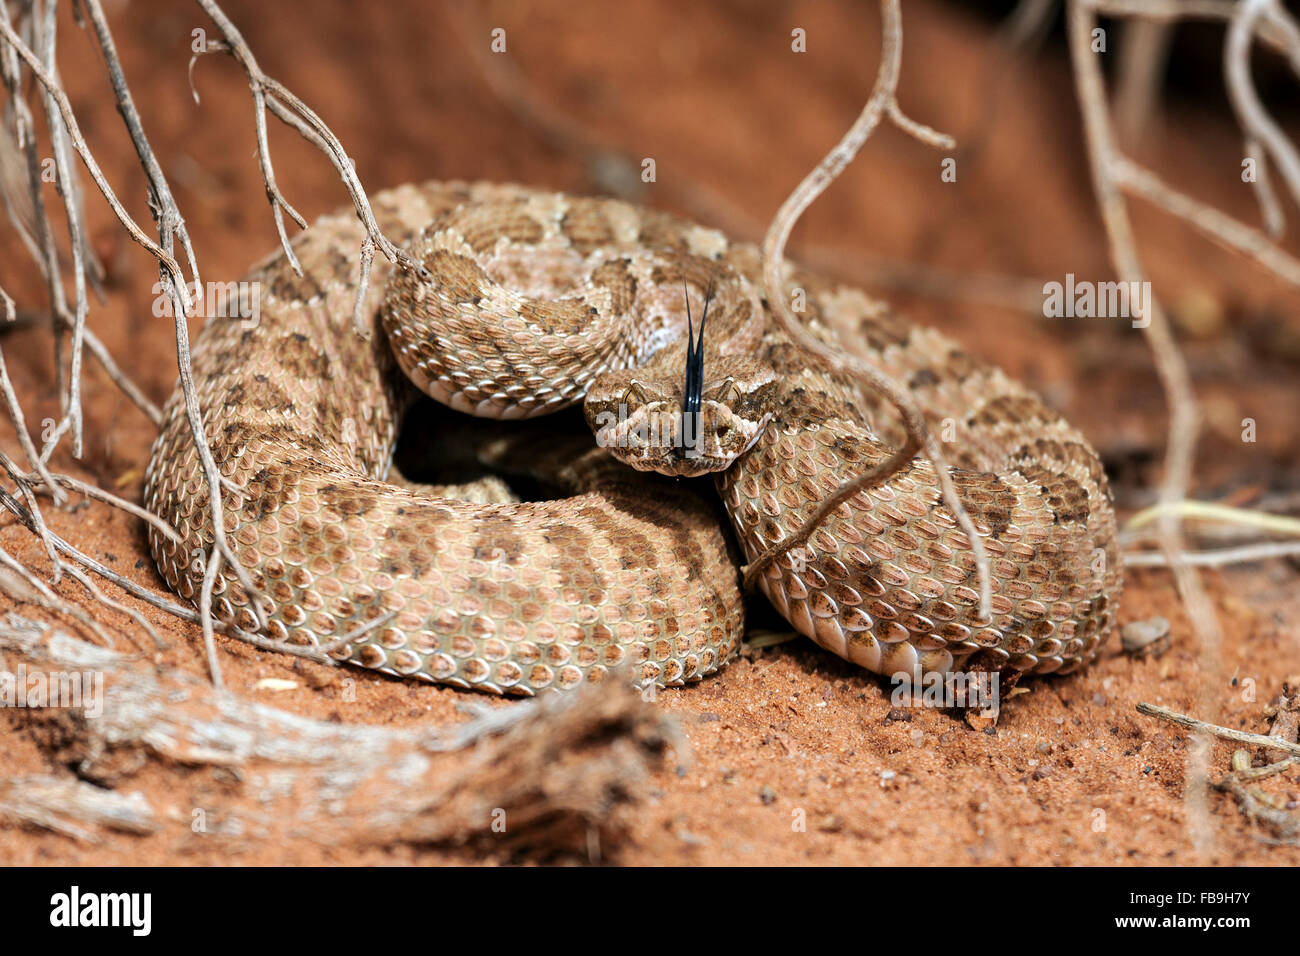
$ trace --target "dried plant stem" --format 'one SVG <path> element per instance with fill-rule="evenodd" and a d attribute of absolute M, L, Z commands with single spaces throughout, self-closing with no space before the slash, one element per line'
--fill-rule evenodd
<path fill-rule="evenodd" d="M 1263 779 L 1283 772 L 1300 762 L 1300 755 L 1286 757 L 1273 763 L 1260 767 L 1248 767 L 1235 772 L 1241 780 L 1252 781 Z"/>
<path fill-rule="evenodd" d="M 1267 158 L 1277 162 L 1290 192 L 1300 200 L 1300 153 L 1268 115 L 1254 89 L 1249 70 L 1249 45 L 1252 37 L 1268 42 L 1288 57 L 1295 72 L 1300 76 L 1300 27 L 1275 0 L 1244 0 L 1240 3 L 1144 0 L 1072 0 L 1072 7 L 1082 11 L 1163 19 L 1206 17 L 1228 21 L 1229 27 L 1225 43 L 1225 79 L 1246 139 L 1246 155 L 1258 159 L 1256 185 L 1269 235 L 1280 229 L 1281 213 L 1267 178 Z M 1158 176 L 1118 152 L 1108 143 L 1108 175 L 1118 187 L 1156 205 L 1189 223 L 1209 237 L 1253 258 L 1286 282 L 1300 286 L 1300 261 L 1270 241 L 1268 236 L 1209 206 L 1168 186 Z"/>
<path fill-rule="evenodd" d="M 1168 21 L 1139 21 L 1125 23 L 1120 52 L 1120 65 L 1117 81 L 1116 108 L 1117 124 L 1126 143 L 1137 143 L 1143 132 L 1148 130 L 1158 112 L 1159 96 L 1168 60 L 1173 34 L 1173 24 Z"/>
<path fill-rule="evenodd" d="M 51 562 L 53 583 L 59 584 L 64 567 L 55 549 L 31 484 L 17 477 L 18 470 L 10 458 L 0 451 L 0 463 L 15 481 L 19 493 L 26 502 L 32 516 L 32 523 L 36 535 L 40 540 Z"/>
<path fill-rule="evenodd" d="M 1264 234 L 1213 208 L 1168 186 L 1153 173 L 1126 157 L 1116 155 L 1112 161 L 1111 177 L 1117 186 L 1152 203 L 1185 221 L 1207 236 L 1253 259 L 1285 281 L 1300 286 L 1300 261 L 1270 241 Z"/>
<path fill-rule="evenodd" d="M 83 422 L 81 387 L 86 321 L 89 309 L 87 293 L 91 268 L 86 255 L 88 243 L 76 185 L 75 172 L 69 151 L 68 134 L 51 89 L 43 86 L 42 94 L 56 175 L 55 185 L 64 207 L 71 251 L 74 292 L 74 309 L 72 317 L 72 348 L 68 377 L 67 409 L 43 453 L 47 455 L 64 430 L 72 429 L 73 456 L 80 458 L 83 452 Z M 57 11 L 57 0 L 45 0 L 43 17 L 35 16 L 36 38 L 44 68 L 52 76 L 57 77 L 55 58 Z M 62 283 L 57 273 L 57 258 L 54 263 L 54 281 Z"/>
<path fill-rule="evenodd" d="M 874 90 L 856 122 L 819 165 L 797 186 L 774 217 L 763 243 L 763 267 L 767 297 L 776 318 L 791 338 L 829 363 L 831 367 L 855 375 L 897 407 L 909 437 L 891 459 L 846 483 L 811 516 L 794 536 L 775 544 L 751 563 L 744 574 L 748 586 L 776 557 L 803 543 L 827 515 L 849 497 L 886 479 L 907 464 L 921 450 L 933 466 L 944 502 L 967 538 L 978 574 L 981 618 L 991 618 L 991 570 L 980 536 L 956 491 L 940 442 L 928 432 L 922 413 L 909 390 L 863 359 L 822 344 L 793 315 L 784 286 L 784 251 L 792 229 L 809 205 L 827 188 L 855 156 L 882 119 L 888 118 L 898 127 L 928 145 L 949 149 L 955 145 L 950 138 L 904 116 L 896 98 L 902 51 L 901 13 L 898 0 L 881 0 L 882 38 L 881 63 Z"/>
<path fill-rule="evenodd" d="M 0 39 L 21 58 L 37 80 L 52 96 L 69 135 L 71 145 L 78 154 L 91 177 L 119 221 L 134 241 L 146 249 L 161 265 L 167 278 L 173 280 L 176 293 L 182 302 L 178 313 L 183 315 L 189 311 L 191 302 L 180 267 L 173 257 L 147 236 L 122 205 L 85 142 L 68 99 L 55 78 L 46 72 L 38 58 L 26 45 L 5 18 L 0 18 Z"/>
<path fill-rule="evenodd" d="M 92 329 L 87 327 L 84 331 L 85 346 L 113 382 L 126 396 L 131 402 L 137 406 L 156 427 L 162 424 L 162 412 L 122 370 Z"/>
<path fill-rule="evenodd" d="M 1167 708 L 1144 702 L 1136 704 L 1136 710 L 1140 713 L 1225 740 L 1254 745 L 1283 752 L 1293 756 L 1300 756 L 1300 744 L 1267 735 L 1262 735 L 1220 726 L 1203 720 L 1179 713 Z"/>
<path fill-rule="evenodd" d="M 1219 567 L 1234 564 L 1247 563 L 1284 557 L 1300 556 L 1300 541 L 1284 542 L 1263 542 L 1237 547 L 1197 552 L 1184 552 L 1182 558 L 1188 565 L 1206 567 Z M 1162 552 L 1125 552 L 1122 558 L 1126 567 L 1167 567 L 1169 563 L 1168 557 Z"/>
<path fill-rule="evenodd" d="M 26 479 L 34 484 L 39 480 L 46 482 L 46 487 L 52 489 L 63 486 L 124 511 L 148 523 L 170 540 L 178 544 L 183 540 L 168 522 L 144 508 L 87 482 L 63 474 L 27 475 Z"/>
<path fill-rule="evenodd" d="M 259 159 L 267 191 L 287 258 L 297 272 L 302 272 L 284 231 L 282 212 L 287 212 L 305 229 L 306 223 L 284 199 L 276 184 L 270 159 L 266 131 L 265 112 L 269 111 L 324 151 L 338 171 L 356 209 L 359 219 L 366 228 L 369 243 L 389 259 L 415 271 L 424 272 L 423 266 L 386 237 L 379 228 L 351 159 L 336 136 L 316 113 L 283 85 L 263 73 L 241 33 L 214 0 L 195 0 L 222 33 L 226 45 L 210 44 L 210 52 L 227 52 L 236 59 L 247 75 L 254 100 Z M 358 290 L 357 300 L 365 299 L 366 289 L 363 283 Z"/>
<path fill-rule="evenodd" d="M 216 651 L 213 624 L 214 619 L 211 611 L 213 587 L 221 566 L 222 555 L 218 550 L 210 554 L 200 592 L 200 601 L 199 614 L 205 652 L 213 686 L 220 690 L 224 685 L 218 657 Z"/>
<path fill-rule="evenodd" d="M 1260 511 L 1195 500 L 1177 500 L 1158 504 L 1140 511 L 1131 517 L 1125 524 L 1125 531 L 1134 530 L 1166 517 L 1171 517 L 1211 520 L 1252 527 L 1271 532 L 1290 535 L 1300 535 L 1300 518 L 1266 513 Z"/>
<path fill-rule="evenodd" d="M 50 775 L 21 775 L 0 782 L 0 817 L 40 827 L 86 843 L 97 844 L 102 842 L 98 828 L 137 834 L 147 834 L 157 831 L 162 825 L 140 791 L 121 793 L 105 789 L 75 778 Z"/>
<path fill-rule="evenodd" d="M 1236 0 L 1087 0 L 1089 6 L 1098 14 L 1115 17 L 1132 17 L 1158 21 L 1189 20 L 1207 20 L 1228 21 L 1238 14 L 1241 4 Z M 1258 24 L 1259 39 L 1286 55 L 1290 51 L 1284 28 L 1270 17 Z"/>
<path fill-rule="evenodd" d="M 1231 794 L 1237 802 L 1240 810 L 1249 820 L 1261 822 L 1274 831 L 1276 838 L 1264 841 L 1272 844 L 1293 846 L 1300 845 L 1295 835 L 1300 831 L 1300 819 L 1266 803 L 1267 798 L 1261 791 L 1245 786 L 1243 773 L 1231 772 L 1213 784 L 1214 789 Z"/>
<path fill-rule="evenodd" d="M 150 210 L 158 227 L 160 244 L 169 253 L 173 251 L 175 241 L 179 241 L 186 254 L 195 287 L 201 287 L 199 268 L 184 220 L 146 135 L 125 78 L 113 38 L 99 0 L 77 0 L 87 15 L 106 66 L 118 108 L 147 178 L 150 197 Z"/>
<path fill-rule="evenodd" d="M 214 817 L 236 823 L 229 831 L 214 826 L 203 838 L 235 844 L 251 839 L 273 841 L 305 836 L 321 844 L 460 844 L 474 838 L 496 848 L 580 851 L 590 846 L 590 833 L 605 833 L 605 842 L 623 827 L 619 817 L 649 790 L 651 771 L 664 765 L 670 749 L 680 752 L 686 744 L 676 721 L 646 704 L 620 679 L 507 707 L 485 708 L 467 722 L 450 727 L 403 728 L 312 720 L 206 684 L 173 669 L 146 666 L 126 655 L 98 648 L 12 615 L 0 623 L 0 657 L 47 670 L 85 669 L 89 665 L 105 676 L 102 711 L 94 720 L 68 709 L 33 710 L 32 719 L 60 731 L 36 735 L 41 746 L 58 748 L 51 756 L 104 788 L 116 786 L 131 769 L 158 762 L 232 768 L 231 780 L 277 779 L 253 814 L 206 786 L 203 804 L 220 810 Z M 96 800 L 88 804 L 82 793 L 49 792 L 49 777 L 0 784 L 0 812 L 92 840 L 106 824 L 144 833 L 162 826 L 166 809 L 144 801 Z M 502 812 L 509 821 L 506 833 L 494 832 L 493 823 Z M 183 774 L 175 785 L 185 792 L 188 785 Z"/>
<path fill-rule="evenodd" d="M 18 601 L 33 604 L 54 612 L 63 614 L 78 622 L 104 646 L 111 647 L 113 642 L 97 621 L 79 606 L 62 598 L 37 578 L 20 562 L 4 549 L 0 547 L 0 589 Z"/>
<path fill-rule="evenodd" d="M 144 247 L 159 261 L 164 285 L 173 301 L 173 314 L 177 337 L 180 374 L 190 426 L 208 482 L 215 550 L 228 559 L 238 580 L 250 595 L 257 595 L 257 591 L 247 570 L 235 561 L 226 536 L 221 491 L 223 483 L 207 445 L 190 369 L 188 335 L 185 317 L 192 303 L 181 268 L 170 252 L 149 238 L 124 209 L 84 141 L 69 101 L 53 73 L 22 40 L 9 21 L 6 10 L 0 17 L 0 38 L 5 44 L 5 76 L 12 95 L 16 89 L 14 55 L 21 59 L 42 87 L 49 104 L 50 124 L 65 129 L 68 140 L 120 222 L 136 242 Z M 58 260 L 50 241 L 48 228 L 42 224 L 44 259 L 56 316 L 67 311 L 62 304 L 62 285 L 58 277 Z M 254 599 L 251 603 L 261 625 L 266 626 L 260 603 Z M 58 441 L 48 442 L 40 459 L 46 461 Z M 75 267 L 84 271 L 84 262 L 76 258 L 79 242 L 73 241 Z M 136 138 L 137 152 L 149 152 L 148 143 Z M 34 139 L 28 139 L 29 167 L 34 153 Z M 38 224 L 46 222 L 42 206 L 38 204 Z M 75 209 L 69 203 L 68 218 L 80 218 Z M 71 181 L 71 170 L 61 170 L 61 179 Z M 100 46 L 107 58 L 114 59 L 110 47 Z M 85 323 L 73 320 L 74 331 Z"/>
<path fill-rule="evenodd" d="M 3 354 L 4 349 L 0 348 L 0 395 L 3 395 L 6 408 L 17 435 L 19 444 L 30 465 L 36 472 L 52 489 L 57 501 L 62 501 L 64 497 L 58 490 L 52 479 L 45 463 L 41 458 L 28 431 L 25 417 L 9 376 Z"/>
<path fill-rule="evenodd" d="M 1276 30 L 1281 46 L 1295 64 L 1300 62 L 1300 31 L 1274 0 L 1246 0 L 1214 8 L 1229 23 L 1225 44 L 1225 81 L 1246 139 L 1246 154 L 1256 159 L 1256 188 L 1267 235 L 1167 185 L 1157 175 L 1112 149 L 1104 161 L 1111 181 L 1120 189 L 1144 199 L 1191 224 L 1208 237 L 1251 258 L 1287 282 L 1300 287 L 1300 261 L 1270 240 L 1284 229 L 1284 217 L 1267 175 L 1269 159 L 1276 163 L 1293 197 L 1300 202 L 1300 153 L 1266 112 L 1254 88 L 1249 69 L 1249 49 L 1252 38 L 1268 23 Z M 1191 389 L 1180 384 L 1187 378 L 1172 361 L 1172 335 L 1153 329 L 1152 343 L 1173 408 L 1169 460 L 1190 477 L 1194 409 L 1186 404 Z M 1274 532 L 1300 535 L 1300 520 L 1181 500 L 1188 490 L 1184 480 L 1180 498 L 1165 497 L 1161 505 L 1133 517 L 1127 528 L 1135 528 L 1159 514 L 1220 518 Z M 1201 555 L 1191 563 L 1207 565 L 1283 554 L 1276 544 L 1210 555 Z M 1162 562 L 1149 555 L 1138 557 L 1138 564 L 1175 566 L 1167 553 Z M 1098 10 L 1111 5 L 1092 0 L 1090 5 Z"/>
<path fill-rule="evenodd" d="M 1281 238 L 1285 231 L 1285 216 L 1272 185 L 1268 167 L 1267 158 L 1259 141 L 1246 137 L 1243 150 L 1244 156 L 1256 162 L 1255 178 L 1252 184 L 1265 227 L 1265 232 L 1270 240 L 1276 241 Z"/>
<path fill-rule="evenodd" d="M 629 201 L 646 201 L 647 191 L 639 176 L 639 159 L 539 96 L 535 88 L 510 56 L 488 52 L 478 38 L 487 33 L 480 20 L 473 19 L 473 5 L 448 2 L 442 8 L 462 47 L 490 92 L 510 110 L 516 119 L 554 149 L 567 153 L 581 164 L 594 188 Z M 805 265 L 868 288 L 908 293 L 935 299 L 985 304 L 1017 312 L 1041 316 L 1043 280 L 989 273 L 951 271 L 922 262 L 908 261 L 804 241 L 800 243 L 798 259 Z M 697 220 L 717 226 L 733 237 L 757 241 L 769 226 L 726 195 L 680 170 L 656 183 L 654 188 Z M 1041 17 L 1050 12 L 1055 0 L 1027 0 L 1025 17 L 1013 16 L 1009 46 L 1023 44 L 1025 31 L 1038 31 Z M 1007 58 L 1004 47 L 996 53 L 1000 62 Z"/>
<path fill-rule="evenodd" d="M 152 638 L 156 647 L 160 649 L 163 645 L 161 639 L 149 621 L 137 611 L 105 595 L 89 576 L 78 567 L 69 565 L 64 568 L 68 574 L 81 584 L 90 595 L 93 600 L 130 618 L 147 634 Z M 128 633 L 128 640 L 132 639 Z"/>
<path fill-rule="evenodd" d="M 56 318 L 55 351 L 56 386 L 60 397 L 63 414 L 52 437 L 46 443 L 42 456 L 43 462 L 62 436 L 79 418 L 78 382 L 68 387 L 65 374 L 63 329 L 72 328 L 76 339 L 76 321 L 68 314 L 65 289 L 61 280 L 58 257 L 53 231 L 48 219 L 44 199 L 41 159 L 37 151 L 34 121 L 22 90 L 22 75 L 14 49 L 4 49 L 3 54 L 3 75 L 14 116 L 19 148 L 26 163 L 28 196 L 27 201 L 30 205 L 31 224 L 35 231 L 29 246 L 45 279 L 51 311 Z M 8 5 L 0 5 L 0 28 L 12 30 Z M 74 431 L 80 434 L 79 423 Z"/>
<path fill-rule="evenodd" d="M 1097 16 L 1089 0 L 1070 0 L 1068 7 L 1068 37 L 1079 103 L 1082 112 L 1094 187 L 1109 242 L 1112 263 L 1121 281 L 1139 283 L 1145 279 L 1125 204 L 1115 172 L 1119 152 L 1108 113 L 1104 81 L 1099 61 L 1091 46 Z M 1143 328 L 1170 411 L 1169 437 L 1159 500 L 1162 505 L 1187 498 L 1200 419 L 1188 371 L 1159 302 L 1151 301 L 1148 324 Z M 1205 711 L 1214 706 L 1209 687 L 1216 684 L 1221 663 L 1221 635 L 1218 620 L 1195 570 L 1179 557 L 1184 549 L 1180 520 L 1173 515 L 1162 518 L 1160 542 L 1207 662 L 1200 697 Z M 1208 746 L 1193 746 L 1189 751 L 1187 798 L 1189 823 L 1193 845 L 1207 859 L 1214 841 L 1206 793 L 1208 782 Z"/>
<path fill-rule="evenodd" d="M 75 0 L 78 22 L 89 28 L 102 58 L 116 104 L 145 175 L 159 241 L 152 241 L 126 212 L 86 144 L 66 94 L 59 83 L 55 59 L 57 0 L 38 1 L 18 8 L 29 17 L 19 26 L 10 19 L 8 4 L 0 10 L 0 69 L 15 112 L 15 134 L 35 210 L 9 208 L 10 216 L 41 267 L 49 287 L 63 415 L 39 451 L 31 438 L 0 352 L 0 393 L 29 463 L 25 472 L 6 456 L 0 462 L 17 487 L 15 496 L 0 489 L 0 503 L 42 540 L 57 579 L 67 559 L 160 609 L 203 625 L 205 647 L 214 679 L 219 682 L 212 634 L 218 629 L 259 646 L 331 663 L 326 654 L 215 623 L 211 617 L 212 591 L 219 568 L 234 576 L 247 593 L 260 626 L 266 626 L 264 605 L 247 570 L 236 560 L 227 537 L 224 493 L 239 496 L 243 491 L 219 473 L 208 446 L 192 373 L 187 317 L 192 304 L 191 287 L 173 253 L 179 241 L 196 289 L 201 288 L 197 259 L 182 216 L 147 137 L 132 96 L 100 0 Z M 176 531 L 144 509 L 85 482 L 52 473 L 46 464 L 65 433 L 74 435 L 74 454 L 81 454 L 81 356 L 83 348 L 96 358 L 117 386 L 157 425 L 162 413 L 121 370 L 87 324 L 87 289 L 97 281 L 98 265 L 90 254 L 71 157 L 74 152 L 126 231 L 158 261 L 163 288 L 172 305 L 179 376 L 187 419 L 208 487 L 213 538 L 197 612 L 159 596 L 98 563 L 47 529 L 32 490 L 48 492 L 61 504 L 70 488 L 135 515 L 174 541 Z M 280 192 L 271 161 L 264 116 L 269 111 L 327 154 L 337 168 L 368 234 L 361 248 L 362 279 L 357 308 L 364 301 L 370 266 L 375 250 L 418 271 L 423 268 L 379 231 L 365 192 L 339 140 L 313 110 L 261 70 L 239 31 L 214 0 L 197 0 L 225 39 L 211 42 L 210 50 L 229 52 L 247 72 L 254 103 L 259 163 L 285 254 L 298 267 L 283 224 L 286 213 L 301 227 L 306 224 Z M 38 85 L 49 129 L 59 191 L 67 214 L 75 296 L 72 306 L 66 300 L 58 253 L 41 195 L 41 171 L 34 124 L 23 95 L 27 71 Z M 71 362 L 63 361 L 63 332 L 71 333 Z M 14 318 L 13 301 L 0 289 L 7 320 Z M 104 605 L 120 611 L 125 607 L 105 598 Z M 86 586 L 89 579 L 77 571 L 76 579 Z"/>

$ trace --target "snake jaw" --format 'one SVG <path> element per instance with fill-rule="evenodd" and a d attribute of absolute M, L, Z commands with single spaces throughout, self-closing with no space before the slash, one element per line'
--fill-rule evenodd
<path fill-rule="evenodd" d="M 769 412 L 756 417 L 705 397 L 698 414 L 699 430 L 694 436 L 683 431 L 690 424 L 680 413 L 680 402 L 658 401 L 632 409 L 623 406 L 617 415 L 611 412 L 597 414 L 594 426 L 598 443 L 621 461 L 639 471 L 651 471 L 674 477 L 693 477 L 726 470 L 759 439 L 771 416 Z"/>

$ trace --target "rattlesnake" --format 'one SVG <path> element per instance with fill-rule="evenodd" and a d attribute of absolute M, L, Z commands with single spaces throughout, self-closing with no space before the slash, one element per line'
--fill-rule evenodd
<path fill-rule="evenodd" d="M 352 318 L 364 229 L 350 210 L 323 218 L 294 242 L 302 276 L 279 253 L 252 269 L 261 317 L 209 317 L 193 347 L 193 372 L 209 445 L 222 474 L 244 493 L 225 497 L 235 555 L 253 578 L 272 640 L 332 646 L 335 657 L 389 673 L 506 693 L 568 688 L 629 664 L 638 683 L 675 685 L 710 674 L 736 651 L 744 627 L 738 556 L 700 482 L 638 473 L 639 468 L 692 476 L 710 470 L 745 561 L 795 534 L 822 499 L 887 455 L 903 439 L 896 413 L 790 341 L 766 312 L 757 249 L 665 214 L 615 201 L 576 199 L 518 186 L 430 182 L 379 193 L 372 204 L 379 226 L 423 263 L 431 276 L 376 262 L 358 331 Z M 790 266 L 786 286 L 809 329 L 824 341 L 849 343 L 912 388 L 955 465 L 954 479 L 992 561 L 993 618 L 979 620 L 976 569 L 966 538 L 941 502 L 932 464 L 917 458 L 882 485 L 859 493 L 830 514 L 803 547 L 780 554 L 758 577 L 758 586 L 795 628 L 827 649 L 876 672 L 912 676 L 951 671 L 1067 672 L 1091 660 L 1111 629 L 1121 585 L 1114 520 L 1102 466 L 1082 436 L 1030 393 L 934 331 L 909 326 L 867 295 Z M 501 418 L 534 417 L 581 401 L 601 444 L 551 440 L 542 421 L 486 447 L 480 456 L 539 475 L 571 497 L 518 502 L 481 483 L 422 488 L 388 472 L 400 423 L 415 394 L 407 379 L 454 409 Z M 196 601 L 213 541 L 207 488 L 179 390 L 170 401 L 147 471 L 145 503 L 178 531 L 180 544 L 151 529 L 150 546 L 162 576 L 176 593 Z M 257 628 L 247 591 L 223 568 L 215 581 L 214 613 L 249 631 Z"/>

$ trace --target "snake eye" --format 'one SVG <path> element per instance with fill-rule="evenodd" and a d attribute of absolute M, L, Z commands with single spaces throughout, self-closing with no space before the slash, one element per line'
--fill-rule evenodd
<path fill-rule="evenodd" d="M 733 376 L 728 376 L 717 390 L 714 396 L 714 401 L 720 404 L 725 403 L 730 395 L 734 401 L 739 401 L 743 396 Z"/>
<path fill-rule="evenodd" d="M 637 407 L 648 404 L 648 399 L 640 383 L 634 380 L 624 392 L 620 403 L 629 409 L 633 408 L 632 398 L 635 397 Z"/>

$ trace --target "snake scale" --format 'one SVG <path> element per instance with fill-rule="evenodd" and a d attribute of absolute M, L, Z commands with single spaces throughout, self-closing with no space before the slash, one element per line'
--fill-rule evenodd
<path fill-rule="evenodd" d="M 519 186 L 430 182 L 374 196 L 375 220 L 428 271 L 375 262 L 364 306 L 367 336 L 352 321 L 364 230 L 351 209 L 321 219 L 294 242 L 301 275 L 279 253 L 253 268 L 260 318 L 210 317 L 194 342 L 192 369 L 209 446 L 231 488 L 224 498 L 234 554 L 251 576 L 272 640 L 329 647 L 335 657 L 387 673 L 516 695 L 569 688 L 629 665 L 637 682 L 674 686 L 717 671 L 739 647 L 745 619 L 738 567 L 796 533 L 820 502 L 904 440 L 896 412 L 789 340 L 766 311 L 757 249 L 667 214 L 607 199 L 579 199 Z M 910 326 L 866 294 L 790 266 L 786 289 L 813 335 L 847 344 L 911 388 L 948 450 L 956 484 L 992 562 L 993 616 L 979 619 L 977 571 L 967 539 L 941 501 L 933 468 L 923 457 L 837 506 L 801 547 L 781 552 L 756 583 L 794 628 L 834 653 L 873 671 L 921 678 L 935 672 L 1065 673 L 1091 661 L 1113 626 L 1121 582 L 1110 493 L 1099 459 L 1080 434 L 1031 393 L 933 330 Z M 411 383 L 449 407 L 488 418 L 533 418 L 579 402 L 599 441 L 552 440 L 538 422 L 532 438 L 506 437 L 476 453 L 507 469 L 543 476 L 556 496 L 522 501 L 490 482 L 421 487 L 389 471 L 400 424 L 417 394 Z M 197 602 L 213 537 L 208 492 L 179 389 L 170 399 L 146 474 L 145 504 L 175 528 L 179 543 L 151 529 L 150 547 L 164 580 L 180 595 Z M 248 593 L 225 567 L 215 577 L 213 612 L 249 631 L 257 629 Z M 729 537 L 715 500 L 687 477 L 711 472 L 734 536 Z"/>

